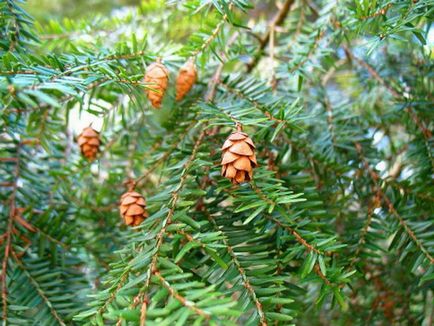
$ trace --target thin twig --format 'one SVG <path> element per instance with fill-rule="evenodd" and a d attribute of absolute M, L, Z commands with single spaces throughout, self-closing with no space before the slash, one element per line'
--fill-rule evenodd
<path fill-rule="evenodd" d="M 205 41 L 201 46 L 201 47 L 191 53 L 191 57 L 194 58 L 200 53 L 204 51 L 215 38 L 216 38 L 224 24 L 228 18 L 228 14 L 224 14 L 221 20 L 216 26 L 212 33 L 211 34 Z M 233 3 L 231 2 L 228 7 L 229 10 L 232 10 L 233 6 Z"/>
<path fill-rule="evenodd" d="M 9 217 L 6 232 L 6 240 L 3 260 L 2 265 L 2 273 L 1 278 L 2 286 L 3 320 L 6 321 L 7 319 L 7 300 L 8 296 L 7 283 L 7 271 L 9 256 L 11 252 L 12 248 L 12 234 L 14 221 L 14 217 L 16 212 L 16 198 L 18 187 L 18 181 L 20 173 L 20 156 L 22 148 L 21 142 L 17 143 L 16 159 L 14 173 L 13 189 L 9 198 Z"/>
<path fill-rule="evenodd" d="M 387 195 L 381 188 L 378 183 L 383 180 L 370 166 L 368 162 L 364 156 L 362 151 L 362 147 L 360 143 L 355 143 L 355 147 L 358 154 L 365 168 L 368 172 L 372 180 L 376 186 L 378 191 L 388 208 L 394 217 L 395 216 L 408 235 L 425 256 L 429 260 L 430 264 L 434 264 L 434 259 L 422 243 L 417 237 L 414 232 L 407 223 L 404 219 L 397 211 L 392 202 Z"/>
<path fill-rule="evenodd" d="M 187 126 L 185 130 L 180 136 L 178 141 L 171 145 L 169 149 L 158 159 L 157 159 L 151 167 L 147 169 L 147 171 L 142 175 L 135 179 L 134 182 L 135 186 L 136 186 L 144 180 L 148 178 L 149 176 L 161 163 L 166 161 L 167 159 L 173 152 L 185 139 L 188 135 L 191 130 L 197 123 L 194 117 L 192 123 L 191 123 Z"/>
<path fill-rule="evenodd" d="M 259 55 L 258 55 L 254 57 L 252 62 L 247 65 L 247 72 L 251 72 L 258 63 L 259 61 L 260 55 L 262 51 L 267 45 L 269 41 L 271 34 L 271 25 L 273 29 L 277 26 L 278 26 L 282 25 L 289 13 L 292 6 L 295 1 L 293 0 L 286 0 L 279 11 L 274 17 L 270 25 L 270 27 L 264 37 L 261 39 L 259 49 Z"/>
<path fill-rule="evenodd" d="M 20 268 L 21 268 L 23 272 L 28 278 L 32 284 L 35 288 L 38 294 L 42 299 L 50 311 L 52 315 L 61 326 L 66 326 L 65 322 L 62 319 L 54 308 L 53 304 L 45 294 L 44 292 L 39 285 L 36 279 L 33 278 L 33 277 L 13 251 L 12 252 L 12 256 L 14 257 L 15 261 Z"/>
<path fill-rule="evenodd" d="M 168 282 L 161 274 L 158 270 L 154 270 L 154 274 L 160 281 L 163 287 L 167 289 L 172 297 L 179 301 L 182 305 L 191 310 L 202 317 L 206 319 L 210 319 L 210 314 L 207 312 L 199 308 L 192 302 L 187 299 L 178 293 Z"/>
<path fill-rule="evenodd" d="M 326 253 L 322 252 L 309 243 L 294 229 L 275 218 L 270 216 L 267 216 L 267 220 L 268 219 L 272 221 L 280 227 L 286 229 L 295 237 L 296 241 L 303 245 L 305 247 L 306 247 L 309 252 L 312 251 L 318 254 L 319 255 L 326 255 L 331 256 L 331 253 Z M 276 202 L 268 198 L 254 183 L 250 183 L 250 185 L 253 191 L 263 200 L 267 202 L 270 206 L 274 206 L 278 205 Z"/>
<path fill-rule="evenodd" d="M 167 230 L 167 227 L 171 224 L 172 220 L 180 193 L 184 186 L 186 182 L 188 175 L 189 170 L 195 158 L 199 148 L 204 138 L 206 133 L 204 127 L 194 145 L 191 155 L 188 160 L 185 164 L 184 169 L 181 175 L 179 184 L 176 189 L 172 194 L 170 202 L 169 210 L 166 217 L 163 221 L 162 226 L 159 232 L 156 237 L 155 251 L 151 258 L 151 262 L 148 269 L 148 275 L 145 281 L 144 285 L 137 296 L 139 302 L 143 302 L 146 296 L 146 292 L 149 287 L 151 279 L 151 274 L 156 270 L 159 252 L 164 240 L 165 235 Z M 144 322 L 139 325 L 144 326 Z M 145 321 L 142 317 L 141 320 Z"/>
<path fill-rule="evenodd" d="M 232 247 L 229 243 L 226 238 L 221 239 L 225 245 L 225 247 L 238 271 L 244 284 L 244 286 L 248 292 L 253 302 L 254 303 L 260 319 L 260 326 L 266 326 L 267 324 L 266 317 L 261 303 L 258 298 L 253 287 L 250 282 L 244 269 L 241 265 Z M 210 222 L 213 226 L 216 231 L 222 232 L 213 218 L 204 205 L 202 210 L 205 214 Z"/>

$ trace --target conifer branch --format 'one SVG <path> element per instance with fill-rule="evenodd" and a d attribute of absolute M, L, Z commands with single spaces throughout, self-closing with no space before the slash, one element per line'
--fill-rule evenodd
<path fill-rule="evenodd" d="M 321 255 L 325 255 L 310 244 L 304 239 L 293 229 L 287 226 L 284 226 L 281 222 L 274 218 L 266 216 L 266 218 L 272 221 L 277 225 L 286 229 L 295 237 L 296 241 L 303 245 L 309 252 L 313 251 L 314 252 Z M 253 183 L 251 183 L 250 186 L 254 192 L 258 194 L 262 199 L 270 203 L 274 206 L 280 205 L 279 204 L 271 200 Z M 333 285 L 322 272 L 318 264 L 319 263 L 315 263 L 314 268 L 315 273 L 319 276 L 324 283 L 329 286 L 333 286 Z"/>
<path fill-rule="evenodd" d="M 327 117 L 328 130 L 329 130 L 333 146 L 335 149 L 337 146 L 337 142 L 335 132 L 334 120 L 333 113 L 333 109 L 328 97 L 326 93 L 324 99 L 324 105 L 326 109 Z M 324 90 L 325 93 L 328 91 Z"/>
<path fill-rule="evenodd" d="M 245 271 L 241 265 L 232 247 L 227 240 L 226 234 L 222 240 L 228 253 L 230 256 L 232 261 L 236 267 L 245 287 L 248 292 L 251 299 L 255 305 L 257 311 L 260 319 L 259 325 L 264 326 L 268 325 L 267 323 L 265 314 L 263 310 L 262 304 L 259 300 L 256 293 L 247 276 Z M 204 205 L 202 210 L 205 214 L 210 223 L 212 224 L 215 230 L 224 233 L 219 227 Z"/>
<path fill-rule="evenodd" d="M 394 217 L 395 216 L 408 235 L 424 255 L 429 260 L 430 264 L 434 264 L 434 259 L 422 243 L 417 237 L 406 221 L 404 219 L 397 211 L 392 202 L 386 194 L 381 188 L 379 184 L 382 179 L 370 166 L 367 160 L 363 155 L 362 147 L 360 143 L 355 143 L 355 147 L 358 154 L 365 168 L 368 172 L 373 182 L 376 186 L 378 191 L 388 208 Z"/>
<path fill-rule="evenodd" d="M 361 59 L 355 56 L 349 48 L 345 45 L 342 46 L 346 54 L 352 61 L 356 61 L 356 62 L 367 70 L 372 77 L 390 92 L 393 97 L 398 98 L 400 97 L 400 94 L 384 80 L 374 68 L 367 63 Z"/>
<path fill-rule="evenodd" d="M 320 255 L 326 255 L 330 256 L 332 254 L 330 253 L 324 253 L 320 251 L 312 245 L 307 242 L 297 231 L 289 226 L 285 224 L 284 224 L 277 219 L 273 217 L 266 215 L 266 218 L 272 221 L 280 227 L 286 229 L 289 233 L 293 235 L 297 242 L 298 242 L 304 246 L 309 252 L 312 251 Z M 270 206 L 275 206 L 279 205 L 278 203 L 270 199 L 253 183 L 251 183 L 250 186 L 255 193 L 263 200 L 267 202 Z"/>
<path fill-rule="evenodd" d="M 178 141 L 171 145 L 169 149 L 157 160 L 156 160 L 150 168 L 148 168 L 146 172 L 135 180 L 134 183 L 137 186 L 139 183 L 148 178 L 151 173 L 155 171 L 155 170 L 161 163 L 166 161 L 166 160 L 173 152 L 185 139 L 188 135 L 191 130 L 192 129 L 193 129 L 195 125 L 200 125 L 195 121 L 194 117 L 192 123 L 191 123 L 187 126 L 185 130 L 180 136 Z"/>
<path fill-rule="evenodd" d="M 145 51 L 139 51 L 134 53 L 119 55 L 110 55 L 96 60 L 91 63 L 81 64 L 75 65 L 66 65 L 65 67 L 66 69 L 50 76 L 47 80 L 43 80 L 37 83 L 27 86 L 21 88 L 15 91 L 17 92 L 22 92 L 28 90 L 38 90 L 42 88 L 47 82 L 49 83 L 58 81 L 61 78 L 65 76 L 70 76 L 74 74 L 82 72 L 98 66 L 104 63 L 112 61 L 124 59 L 125 60 L 135 59 L 141 57 L 145 55 Z M 101 83 L 107 81 L 107 79 L 102 78 L 98 81 L 96 81 Z"/>
<path fill-rule="evenodd" d="M 156 270 L 153 273 L 159 280 L 163 286 L 165 288 L 169 291 L 170 295 L 178 301 L 184 306 L 207 320 L 210 319 L 210 314 L 203 310 L 199 308 L 192 302 L 187 299 L 178 293 L 168 282 L 161 274 L 160 271 Z"/>
<path fill-rule="evenodd" d="M 352 60 L 356 61 L 360 65 L 365 68 L 374 79 L 389 91 L 392 96 L 397 99 L 402 99 L 401 94 L 393 88 L 390 84 L 386 82 L 374 68 L 363 60 L 355 56 L 347 46 L 343 45 L 343 48 L 347 56 Z M 431 163 L 434 169 L 434 160 L 431 154 L 429 143 L 432 133 L 420 120 L 417 115 L 411 107 L 407 106 L 404 111 L 408 112 L 411 118 L 416 125 L 420 130 L 425 140 L 425 144 Z"/>
<path fill-rule="evenodd" d="M 368 230 L 371 225 L 374 212 L 374 209 L 380 204 L 381 198 L 380 188 L 379 187 L 375 190 L 374 188 L 373 190 L 375 193 L 374 197 L 371 198 L 367 209 L 367 217 L 363 226 L 360 232 L 359 238 L 355 252 L 353 256 L 349 265 L 348 269 L 352 270 L 353 267 L 359 257 L 360 253 L 361 253 L 366 242 L 366 237 Z"/>
<path fill-rule="evenodd" d="M 13 29 L 12 36 L 13 34 L 12 39 L 9 46 L 9 51 L 11 52 L 15 51 L 16 46 L 20 36 L 20 31 L 21 29 L 19 23 L 19 18 L 17 17 L 17 13 L 15 12 L 13 4 L 11 0 L 6 0 L 6 4 L 11 14 L 13 21 L 12 25 Z"/>
<path fill-rule="evenodd" d="M 387 5 L 381 8 L 377 11 L 365 16 L 361 16 L 360 19 L 363 20 L 367 20 L 371 18 L 374 18 L 381 15 L 386 15 L 388 10 L 392 7 L 393 4 L 392 3 L 388 3 Z"/>
<path fill-rule="evenodd" d="M 319 45 L 319 43 L 325 35 L 325 31 L 320 29 L 317 35 L 314 40 L 313 44 L 311 45 L 309 50 L 306 56 L 293 67 L 288 71 L 292 73 L 296 71 L 307 63 L 315 53 L 315 52 Z"/>
<path fill-rule="evenodd" d="M 204 51 L 217 36 L 224 25 L 228 18 L 228 14 L 224 14 L 222 18 L 215 28 L 211 34 L 199 48 L 191 53 L 191 57 L 193 58 L 197 57 L 197 55 Z M 228 5 L 228 10 L 232 10 L 233 6 L 233 2 L 230 2 L 229 7 Z"/>
<path fill-rule="evenodd" d="M 20 268 L 30 281 L 31 283 L 34 287 L 38 294 L 42 299 L 52 315 L 61 326 L 66 326 L 65 322 L 62 319 L 54 307 L 53 304 L 46 295 L 36 279 L 33 277 L 24 265 L 13 251 L 12 252 L 12 256 L 13 256 L 15 261 Z"/>
<path fill-rule="evenodd" d="M 6 237 L 4 253 L 2 264 L 1 285 L 2 283 L 2 302 L 3 306 L 2 313 L 3 320 L 6 321 L 8 314 L 8 300 L 7 277 L 7 273 L 9 256 L 12 251 L 12 236 L 14 220 L 14 217 L 16 213 L 16 199 L 18 188 L 18 182 L 20 175 L 20 164 L 21 157 L 22 143 L 18 142 L 16 149 L 16 156 L 15 167 L 13 175 L 13 184 L 11 194 L 9 197 L 9 213 L 6 232 L 5 233 L 5 239 Z"/>
<path fill-rule="evenodd" d="M 275 117 L 269 112 L 268 112 L 264 106 L 254 99 L 246 95 L 242 92 L 241 91 L 230 86 L 227 83 L 222 80 L 220 80 L 220 85 L 224 87 L 225 89 L 241 98 L 246 100 L 253 104 L 256 108 L 262 112 L 268 119 L 277 123 L 287 123 L 287 121 L 286 120 L 282 120 Z"/>
<path fill-rule="evenodd" d="M 153 274 L 157 267 L 158 256 L 160 249 L 163 243 L 167 228 L 171 223 L 175 210 L 179 195 L 184 186 L 187 179 L 189 170 L 195 158 L 199 148 L 206 134 L 205 129 L 202 129 L 195 143 L 190 157 L 184 166 L 184 169 L 180 177 L 180 181 L 174 192 L 173 192 L 169 207 L 169 210 L 163 222 L 160 230 L 156 237 L 155 247 L 154 250 L 154 254 L 152 255 L 150 265 L 148 269 L 148 275 L 145 281 L 144 285 L 140 290 L 137 296 L 139 302 L 141 303 L 145 300 L 146 294 L 150 284 L 152 272 Z M 142 316 L 140 320 L 144 320 Z M 143 326 L 144 324 L 140 325 Z"/>

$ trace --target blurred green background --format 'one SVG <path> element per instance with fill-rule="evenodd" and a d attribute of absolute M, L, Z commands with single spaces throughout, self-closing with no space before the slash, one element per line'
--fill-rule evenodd
<path fill-rule="evenodd" d="M 84 17 L 97 14 L 102 14 L 100 15 L 108 14 L 111 10 L 125 6 L 135 6 L 140 4 L 142 0 L 28 0 L 24 7 L 36 20 L 40 22 L 67 17 L 72 18 Z"/>

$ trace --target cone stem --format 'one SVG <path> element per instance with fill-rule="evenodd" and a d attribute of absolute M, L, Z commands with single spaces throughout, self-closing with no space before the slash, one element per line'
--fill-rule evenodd
<path fill-rule="evenodd" d="M 127 191 L 129 192 L 133 191 L 136 185 L 136 182 L 132 179 L 130 179 L 126 181 L 125 184 L 127 187 Z"/>
<path fill-rule="evenodd" d="M 242 126 L 240 122 L 236 122 L 236 127 L 238 132 L 239 130 L 241 133 L 242 129 Z"/>

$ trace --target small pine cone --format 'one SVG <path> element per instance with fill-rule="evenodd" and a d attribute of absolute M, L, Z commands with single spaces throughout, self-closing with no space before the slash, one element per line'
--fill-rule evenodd
<path fill-rule="evenodd" d="M 99 151 L 100 141 L 99 133 L 91 127 L 90 126 L 85 128 L 84 128 L 81 134 L 77 137 L 77 141 L 80 147 L 82 153 L 84 157 L 85 157 L 89 160 L 94 160 L 96 157 Z"/>
<path fill-rule="evenodd" d="M 140 224 L 149 216 L 146 207 L 146 202 L 143 196 L 138 193 L 133 191 L 129 191 L 121 196 L 121 203 L 119 208 L 122 217 L 127 225 L 136 226 Z"/>
<path fill-rule="evenodd" d="M 188 60 L 180 69 L 176 82 L 176 101 L 182 100 L 186 94 L 190 91 L 196 81 L 197 77 L 197 73 L 196 68 L 192 60 Z"/>
<path fill-rule="evenodd" d="M 222 149 L 223 153 L 222 158 L 222 176 L 230 179 L 233 184 L 239 184 L 243 182 L 252 180 L 253 174 L 253 170 L 257 165 L 255 153 L 255 146 L 252 140 L 248 136 L 247 134 L 241 131 L 236 131 L 230 135 L 223 145 Z"/>
<path fill-rule="evenodd" d="M 145 91 L 149 100 L 154 108 L 160 108 L 162 101 L 163 97 L 168 86 L 169 73 L 166 67 L 162 63 L 156 62 L 148 66 L 144 79 L 144 83 L 150 84 L 146 86 L 149 87 Z"/>

